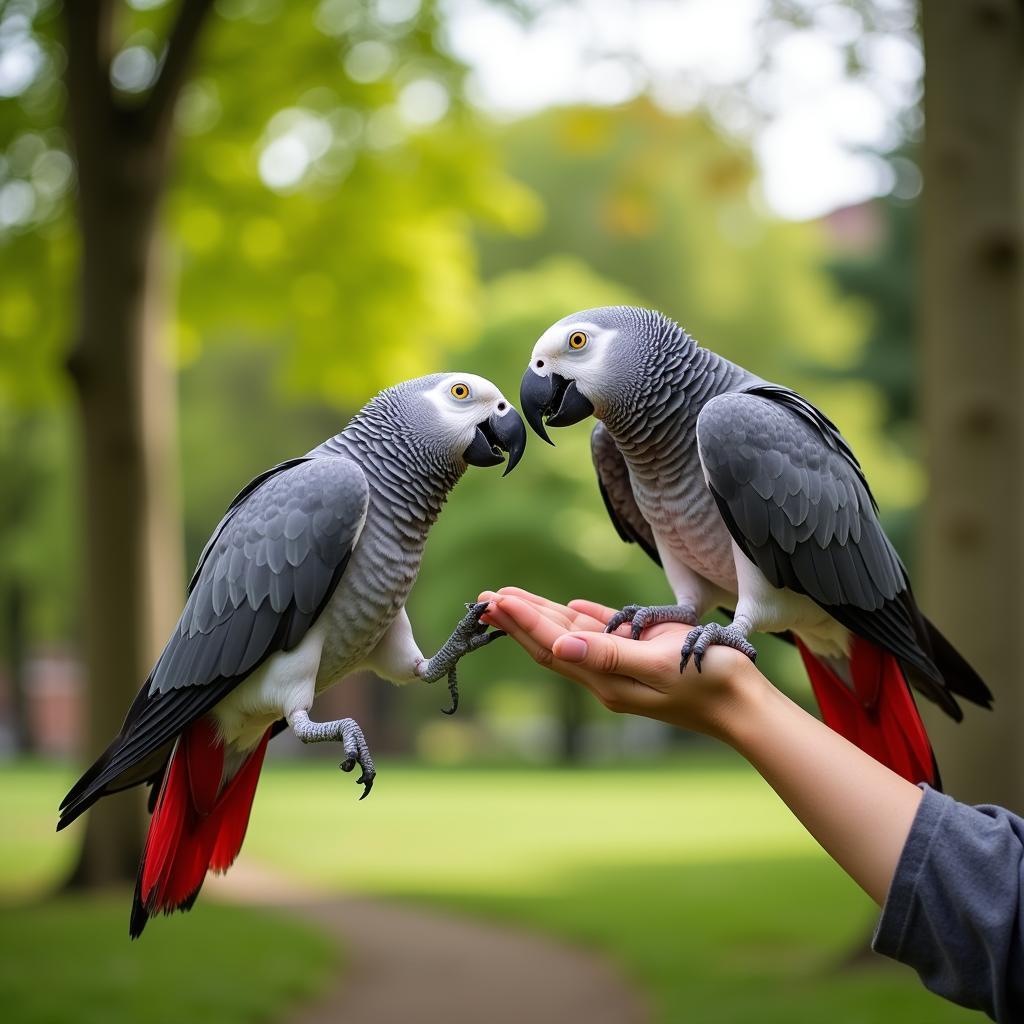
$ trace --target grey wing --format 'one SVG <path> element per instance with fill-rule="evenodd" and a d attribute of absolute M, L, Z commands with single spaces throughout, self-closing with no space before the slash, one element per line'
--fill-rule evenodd
<path fill-rule="evenodd" d="M 332 457 L 296 460 L 282 465 L 238 496 L 201 556 L 184 610 L 157 663 L 129 711 L 121 731 L 105 753 L 70 792 L 62 805 L 61 828 L 100 795 L 142 781 L 161 767 L 170 743 L 188 724 L 208 711 L 273 653 L 295 648 L 319 615 L 343 574 L 367 514 L 369 487 L 360 467 L 350 460 Z"/>
<path fill-rule="evenodd" d="M 635 499 L 626 462 L 607 429 L 599 422 L 591 433 L 591 452 L 601 495 L 610 518 L 619 536 L 627 543 L 637 543 L 660 566 L 661 560 L 651 527 L 644 517 Z"/>
<path fill-rule="evenodd" d="M 699 454 L 709 486 L 734 540 L 772 585 L 807 595 L 847 628 L 894 654 L 899 660 L 915 668 L 915 683 L 946 708 L 950 700 L 938 672 L 921 640 L 923 618 L 914 601 L 904 567 L 878 521 L 874 501 L 857 460 L 834 425 L 821 412 L 796 393 L 768 384 L 744 392 L 719 395 L 702 408 L 696 427 Z"/>

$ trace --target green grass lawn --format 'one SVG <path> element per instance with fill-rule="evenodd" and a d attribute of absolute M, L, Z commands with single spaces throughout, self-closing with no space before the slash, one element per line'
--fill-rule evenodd
<path fill-rule="evenodd" d="M 44 894 L 68 864 L 77 836 L 53 833 L 53 807 L 71 777 L 69 771 L 32 766 L 0 770 L 0 801 L 5 825 L 0 847 L 0 1017 L 8 1024 L 239 1024 L 281 1020 L 290 1006 L 319 992 L 339 965 L 339 950 L 322 934 L 279 914 L 200 902 L 190 915 L 155 919 L 139 942 L 130 943 L 127 930 L 131 894 L 128 890 L 95 897 L 47 898 Z"/>
<path fill-rule="evenodd" d="M 912 972 L 895 965 L 841 970 L 836 965 L 858 940 L 866 939 L 876 916 L 873 906 L 809 839 L 765 785 L 746 767 L 726 756 L 700 753 L 685 760 L 651 767 L 573 771 L 425 768 L 383 762 L 372 798 L 357 804 L 358 788 L 329 761 L 269 767 L 259 789 L 245 855 L 330 887 L 434 904 L 536 927 L 605 953 L 649 994 L 663 1021 L 861 1024 L 948 1024 L 982 1019 L 925 994 Z M 0 882 L 42 885 L 68 855 L 74 837 L 52 835 L 52 806 L 69 775 L 53 768 L 0 772 L 0 806 L 12 807 L 24 828 L 0 842 Z M 207 944 L 210 927 L 229 911 L 205 905 L 202 929 L 185 917 L 156 922 L 151 932 L 187 935 Z M 111 924 L 114 948 L 123 952 L 124 919 Z M 266 948 L 285 949 L 277 932 L 264 938 Z"/>
<path fill-rule="evenodd" d="M 190 919 L 181 917 L 153 923 L 139 942 L 129 943 L 126 926 L 130 892 L 96 898 L 69 898 L 0 909 L 0 987 L 4 1021 L 13 1024 L 197 1024 L 241 1024 L 281 1020 L 289 1008 L 320 990 L 337 961 L 337 950 L 326 938 L 291 919 L 245 909 L 213 905 L 197 906 Z"/>

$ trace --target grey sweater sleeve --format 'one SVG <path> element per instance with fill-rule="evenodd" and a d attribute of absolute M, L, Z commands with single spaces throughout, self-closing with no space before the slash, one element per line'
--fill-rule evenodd
<path fill-rule="evenodd" d="M 924 795 L 893 878 L 873 942 L 875 951 L 914 967 L 928 989 L 958 1004 L 982 1010 L 998 1022 L 1024 1022 L 1024 820 L 997 806 L 966 806 L 923 785 Z"/>

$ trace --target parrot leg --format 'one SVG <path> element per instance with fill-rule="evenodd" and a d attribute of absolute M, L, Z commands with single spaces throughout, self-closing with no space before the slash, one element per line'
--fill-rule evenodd
<path fill-rule="evenodd" d="M 720 645 L 730 647 L 746 655 L 752 662 L 756 661 L 757 649 L 746 639 L 746 631 L 734 623 L 728 626 L 712 623 L 695 627 L 688 635 L 681 650 L 680 672 L 683 672 L 691 657 L 698 672 L 701 670 L 701 661 L 708 648 L 713 645 Z"/>
<path fill-rule="evenodd" d="M 312 722 L 304 709 L 295 710 L 287 719 L 295 735 L 304 743 L 339 741 L 343 744 L 346 759 L 339 765 L 344 772 L 351 772 L 357 762 L 361 767 L 361 776 L 355 781 L 365 787 L 360 799 L 364 799 L 372 789 L 376 773 L 369 749 L 359 725 L 351 718 L 321 723 Z"/>
<path fill-rule="evenodd" d="M 645 628 L 667 622 L 695 625 L 700 619 L 693 605 L 674 605 L 646 606 L 633 604 L 625 606 L 610 619 L 605 628 L 605 633 L 613 633 L 625 622 L 631 623 L 632 638 L 637 641 Z"/>
<path fill-rule="evenodd" d="M 433 682 L 447 674 L 451 705 L 450 709 L 442 709 L 445 714 L 452 715 L 457 710 L 459 699 L 456 670 L 457 663 L 465 655 L 480 648 L 505 635 L 504 631 L 496 629 L 488 632 L 487 624 L 480 622 L 479 617 L 487 609 L 488 602 L 466 603 L 467 612 L 443 646 L 433 657 L 420 663 L 416 668 L 417 675 L 427 683 Z"/>

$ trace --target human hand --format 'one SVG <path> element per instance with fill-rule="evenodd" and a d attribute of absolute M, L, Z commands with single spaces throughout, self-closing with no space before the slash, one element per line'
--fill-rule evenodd
<path fill-rule="evenodd" d="M 628 625 L 611 635 L 602 632 L 615 610 L 590 601 L 574 600 L 566 606 L 512 586 L 496 592 L 484 591 L 478 600 L 491 602 L 480 620 L 504 629 L 536 662 L 587 688 L 611 711 L 640 715 L 727 740 L 730 725 L 742 702 L 768 683 L 744 654 L 718 645 L 709 648 L 699 674 L 691 664 L 684 673 L 679 673 L 679 651 L 692 626 L 668 623 L 648 628 L 636 642 L 628 636 Z"/>

